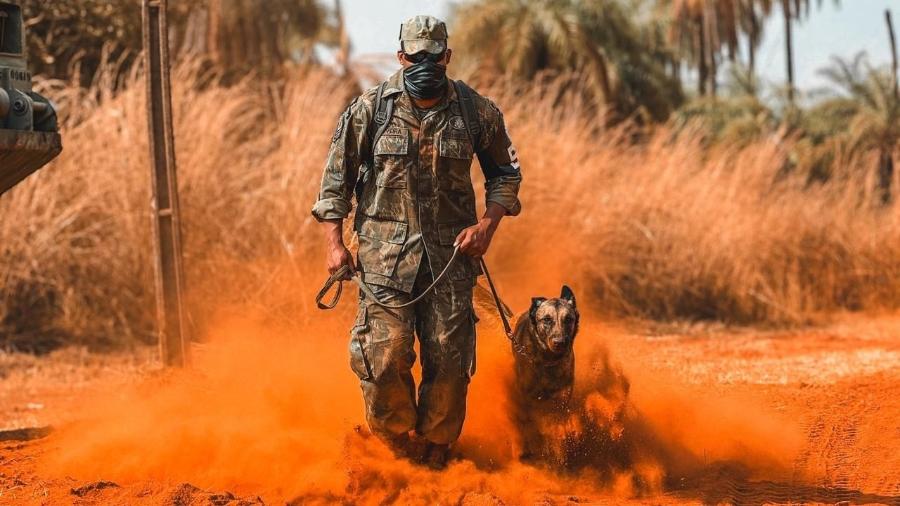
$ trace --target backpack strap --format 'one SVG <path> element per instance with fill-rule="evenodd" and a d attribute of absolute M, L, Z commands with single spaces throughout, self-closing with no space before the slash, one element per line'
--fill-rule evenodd
<path fill-rule="evenodd" d="M 454 83 L 459 101 L 462 115 L 468 133 L 474 149 L 476 152 L 480 151 L 481 131 L 481 126 L 479 122 L 474 100 L 474 96 L 475 92 L 464 82 L 457 79 Z"/>
<path fill-rule="evenodd" d="M 367 159 L 362 163 L 357 181 L 354 188 L 357 204 L 361 201 L 363 190 L 374 168 L 374 155 L 375 145 L 387 129 L 393 114 L 395 96 L 384 97 L 384 92 L 387 86 L 387 81 L 380 84 L 376 93 L 375 104 L 375 113 L 373 119 L 367 127 L 367 135 L 369 135 L 369 153 Z M 362 216 L 358 213 L 356 213 L 357 220 Z M 373 123 L 376 131 L 372 134 Z"/>
<path fill-rule="evenodd" d="M 498 177 L 517 173 L 517 167 L 507 166 L 499 166 L 487 150 L 480 149 L 482 138 L 482 129 L 475 105 L 475 91 L 462 81 L 454 81 L 456 88 L 462 114 L 465 125 L 483 173 L 488 180 Z"/>
<path fill-rule="evenodd" d="M 388 127 L 393 113 L 395 97 L 392 95 L 388 97 L 384 97 L 384 92 L 388 82 L 383 82 L 379 87 L 376 95 L 375 106 L 375 114 L 373 120 L 376 126 L 376 130 L 370 142 L 370 152 L 369 161 L 374 161 L 374 152 L 375 146 Z"/>

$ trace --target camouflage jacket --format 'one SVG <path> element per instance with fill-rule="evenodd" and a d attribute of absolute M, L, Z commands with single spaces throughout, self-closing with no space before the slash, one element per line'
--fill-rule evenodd
<path fill-rule="evenodd" d="M 517 195 L 521 180 L 518 158 L 507 133 L 501 112 L 490 100 L 473 93 L 481 133 L 479 150 L 473 149 L 458 102 L 455 86 L 448 86 L 448 96 L 429 110 L 417 110 L 404 89 L 402 71 L 388 78 L 384 97 L 396 94 L 393 114 L 385 132 L 374 147 L 369 145 L 377 127 L 373 122 L 377 86 L 355 99 L 341 117 L 332 140 L 318 198 L 311 212 L 317 220 L 343 219 L 349 215 L 356 185 L 360 183 L 354 229 L 359 239 L 358 266 L 367 282 L 411 292 L 424 251 L 435 275 L 443 269 L 451 256 L 455 239 L 461 230 L 476 223 L 475 195 L 470 175 L 472 159 L 477 150 L 486 182 L 486 201 L 502 205 L 510 215 L 517 215 L 521 208 Z M 461 255 L 448 273 L 449 278 L 455 280 L 472 279 L 481 273 L 477 259 Z M 361 180 L 360 165 L 371 163 L 372 171 Z"/>

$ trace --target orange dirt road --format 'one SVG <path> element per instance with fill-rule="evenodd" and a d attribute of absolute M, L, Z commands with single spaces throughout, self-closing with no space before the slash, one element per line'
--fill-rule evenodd
<path fill-rule="evenodd" d="M 494 422 L 481 412 L 503 403 L 494 378 L 506 366 L 504 342 L 496 335 L 479 336 L 479 372 L 473 380 L 470 417 L 459 446 L 460 457 L 444 473 L 424 470 L 394 460 L 354 426 L 362 421 L 361 402 L 354 398 L 355 381 L 343 362 L 343 345 L 317 358 L 335 366 L 334 379 L 312 384 L 311 398 L 348 396 L 347 407 L 298 414 L 268 407 L 281 405 L 280 391 L 269 387 L 306 377 L 284 375 L 249 394 L 240 387 L 277 368 L 279 362 L 252 363 L 260 369 L 215 376 L 231 363 L 215 362 L 192 395 L 203 405 L 203 418 L 192 414 L 192 405 L 155 393 L 189 380 L 170 377 L 153 365 L 153 349 L 128 354 L 99 356 L 67 349 L 45 358 L 0 354 L 0 428 L 7 429 L 0 442 L 0 504 L 286 504 L 387 504 L 391 503 L 440 504 L 754 504 L 783 503 L 900 504 L 900 319 L 892 317 L 852 317 L 819 328 L 794 331 L 761 331 L 703 327 L 630 327 L 625 330 L 586 325 L 575 346 L 580 356 L 596 343 L 584 335 L 600 335 L 632 382 L 632 402 L 663 441 L 676 441 L 702 463 L 686 474 L 667 468 L 658 488 L 636 489 L 624 482 L 645 470 L 599 483 L 587 475 L 573 475 L 528 467 L 509 457 L 510 450 L 485 433 Z M 332 427 L 296 433 L 335 442 L 320 447 L 273 433 L 305 415 Z M 237 398 L 252 397 L 254 402 L 236 407 L 209 391 L 223 388 Z M 52 425 L 60 428 L 47 437 L 11 429 Z M 783 451 L 777 472 L 760 454 Z M 205 451 L 199 460 L 179 461 L 179 446 L 183 452 Z M 284 405 L 303 404 L 304 398 L 291 393 Z M 212 467 L 231 467 L 222 474 L 203 469 L 204 460 Z M 485 346 L 504 351 L 482 360 Z M 96 408 L 96 398 L 118 399 L 105 407 Z M 185 424 L 169 426 L 171 420 L 187 412 Z M 134 464 L 127 463 L 130 454 L 144 451 Z M 89 427 L 67 428 L 87 418 Z M 145 450 L 171 444 L 171 451 Z M 498 430 L 497 439 L 508 440 L 509 433 Z M 238 354 L 253 357 L 252 348 Z"/>

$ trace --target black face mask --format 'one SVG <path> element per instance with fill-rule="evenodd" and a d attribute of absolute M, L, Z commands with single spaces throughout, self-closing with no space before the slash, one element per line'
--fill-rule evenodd
<path fill-rule="evenodd" d="M 427 59 L 407 67 L 404 71 L 404 81 L 407 92 L 414 98 L 422 100 L 433 99 L 441 96 L 447 92 L 446 66 L 435 63 Z"/>

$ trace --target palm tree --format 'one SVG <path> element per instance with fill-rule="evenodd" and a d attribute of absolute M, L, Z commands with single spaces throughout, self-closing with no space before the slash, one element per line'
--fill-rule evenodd
<path fill-rule="evenodd" d="M 643 41 L 641 32 L 619 1 L 539 0 L 471 0 L 455 8 L 453 19 L 453 43 L 463 57 L 469 58 L 475 73 L 482 75 L 502 75 L 525 83 L 546 74 L 559 76 L 574 73 L 585 77 L 587 93 L 597 105 L 620 118 L 642 109 L 654 118 L 665 118 L 681 99 L 679 83 L 666 73 L 665 63 L 672 60 L 659 47 L 653 48 Z"/>
<path fill-rule="evenodd" d="M 811 4 L 810 0 L 781 0 L 782 8 L 782 14 L 784 19 L 785 41 L 786 68 L 787 78 L 787 92 L 789 102 L 793 103 L 795 92 L 794 63 L 793 38 L 793 21 L 801 19 L 801 16 L 809 16 Z M 822 0 L 816 0 L 816 5 L 820 8 L 823 2 Z M 833 0 L 834 5 L 839 5 L 841 0 Z"/>
<path fill-rule="evenodd" d="M 755 75 L 756 69 L 756 50 L 762 40 L 762 30 L 766 20 L 772 11 L 773 0 L 739 0 L 738 5 L 739 13 L 738 15 L 742 30 L 746 34 L 748 55 L 747 68 L 751 75 Z"/>
<path fill-rule="evenodd" d="M 658 0 L 658 5 L 662 12 L 669 11 L 667 17 L 670 21 L 670 41 L 679 48 L 688 61 L 697 67 L 699 76 L 698 83 L 698 91 L 700 95 L 716 95 L 719 61 L 723 52 L 727 52 L 728 59 L 734 64 L 741 36 L 745 35 L 748 54 L 746 66 L 751 74 L 756 74 L 756 50 L 761 42 L 763 27 L 773 8 L 774 0 Z"/>
<path fill-rule="evenodd" d="M 832 57 L 832 65 L 818 72 L 836 87 L 835 95 L 821 104 L 809 114 L 813 117 L 830 117 L 838 139 L 846 145 L 851 153 L 856 153 L 877 150 L 879 154 L 877 171 L 879 195 L 883 204 L 891 201 L 891 185 L 894 169 L 893 156 L 900 141 L 900 98 L 897 93 L 893 73 L 885 69 L 874 68 L 868 63 L 865 53 L 859 53 L 850 61 Z"/>
<path fill-rule="evenodd" d="M 669 34 L 671 42 L 681 49 L 683 55 L 698 67 L 698 91 L 700 95 L 715 95 L 718 87 L 717 78 L 720 54 L 726 48 L 730 59 L 734 61 L 738 45 L 738 38 L 742 28 L 741 17 L 745 0 L 666 0 L 660 3 L 661 7 L 670 11 L 669 17 L 671 21 Z"/>
<path fill-rule="evenodd" d="M 331 28 L 326 21 L 326 11 L 314 0 L 207 0 L 206 4 L 208 24 L 207 37 L 207 46 L 212 59 L 222 67 L 232 69 L 249 66 L 264 73 L 269 73 L 291 60 L 314 61 L 313 45 L 318 37 Z"/>

